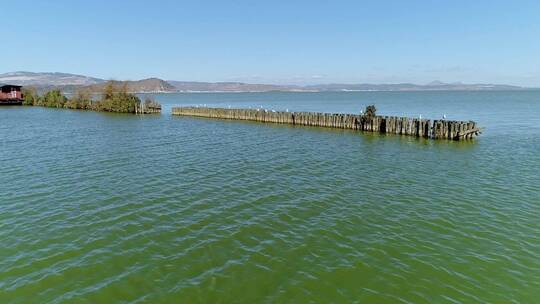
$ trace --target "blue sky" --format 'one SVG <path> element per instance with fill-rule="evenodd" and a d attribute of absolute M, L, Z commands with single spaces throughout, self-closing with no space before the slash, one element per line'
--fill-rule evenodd
<path fill-rule="evenodd" d="M 114 79 L 137 79 L 151 77 L 179 80 L 210 81 L 233 81 L 304 84 L 337 82 L 354 83 L 406 82 L 425 83 L 435 80 L 448 81 L 505 83 L 540 87 L 540 1 L 267 1 L 53 1 L 0 1 L 2 11 L 0 31 L 13 38 L 14 47 L 0 47 L 0 73 L 19 70 L 67 72 Z"/>

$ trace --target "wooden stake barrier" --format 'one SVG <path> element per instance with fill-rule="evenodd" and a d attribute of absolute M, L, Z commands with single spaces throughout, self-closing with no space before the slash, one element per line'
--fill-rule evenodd
<path fill-rule="evenodd" d="M 201 117 L 222 119 L 243 120 L 272 123 L 347 129 L 374 132 L 396 134 L 435 139 L 467 140 L 479 135 L 480 131 L 475 122 L 471 121 L 430 120 L 426 119 L 388 116 L 379 116 L 367 117 L 362 115 L 306 112 L 279 112 L 262 109 L 232 109 L 197 107 L 176 107 L 172 109 L 172 115 Z"/>

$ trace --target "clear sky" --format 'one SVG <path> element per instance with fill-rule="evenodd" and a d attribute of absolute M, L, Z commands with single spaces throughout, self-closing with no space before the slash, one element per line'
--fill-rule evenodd
<path fill-rule="evenodd" d="M 3 39 L 1 48 L 0 73 L 20 70 L 40 72 L 60 71 L 104 78 L 133 79 L 156 77 L 173 80 L 216 81 L 233 81 L 304 84 L 337 82 L 354 83 L 404 82 L 425 83 L 433 80 L 502 83 L 540 87 L 540 1 L 446 1 L 404 1 L 275 1 L 112 1 L 91 0 L 9 1 L 1 0 L 0 30 Z"/>

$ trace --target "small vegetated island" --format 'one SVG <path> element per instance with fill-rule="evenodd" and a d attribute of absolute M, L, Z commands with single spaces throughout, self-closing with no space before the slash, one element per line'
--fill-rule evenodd
<path fill-rule="evenodd" d="M 120 85 L 110 81 L 103 88 L 101 92 L 97 92 L 86 89 L 80 89 L 74 95 L 69 98 L 63 95 L 60 90 L 51 90 L 40 96 L 34 88 L 24 88 L 23 93 L 24 98 L 23 105 L 84 110 L 122 113 L 145 114 L 161 113 L 161 105 L 148 97 L 142 102 L 140 98 L 134 94 L 129 92 L 126 84 Z M 99 99 L 95 97 L 101 95 Z"/>

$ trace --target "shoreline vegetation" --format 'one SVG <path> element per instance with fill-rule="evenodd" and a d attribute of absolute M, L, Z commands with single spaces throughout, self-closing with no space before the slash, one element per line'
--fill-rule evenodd
<path fill-rule="evenodd" d="M 23 88 L 23 97 L 24 95 L 23 105 L 28 106 L 37 106 L 55 108 L 73 109 L 106 112 L 122 113 L 145 114 L 161 113 L 161 105 L 148 96 L 143 103 L 134 93 L 129 93 L 127 85 L 116 85 L 113 81 L 109 81 L 98 94 L 102 94 L 99 99 L 93 98 L 97 92 L 86 89 L 79 89 L 72 97 L 68 98 L 59 90 L 51 90 L 41 95 L 38 94 L 36 88 L 28 87 Z"/>

